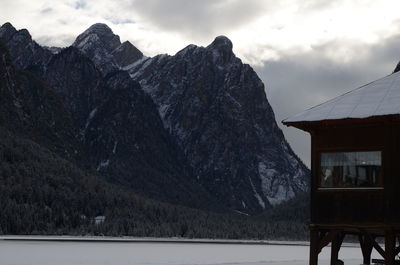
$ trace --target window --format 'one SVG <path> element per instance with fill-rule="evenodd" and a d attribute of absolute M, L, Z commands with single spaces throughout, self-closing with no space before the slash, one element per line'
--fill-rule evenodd
<path fill-rule="evenodd" d="M 351 188 L 374 187 L 382 187 L 381 152 L 379 151 L 374 151 L 372 152 L 347 152 L 325 153 L 321 153 L 320 161 L 320 188 Z"/>

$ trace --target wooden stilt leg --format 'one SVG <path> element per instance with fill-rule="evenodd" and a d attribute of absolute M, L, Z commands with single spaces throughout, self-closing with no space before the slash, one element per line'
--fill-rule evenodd
<path fill-rule="evenodd" d="M 367 265 L 371 264 L 371 255 L 373 247 L 373 243 L 370 238 L 363 235 L 359 235 L 359 240 L 363 256 L 363 264 Z"/>
<path fill-rule="evenodd" d="M 339 260 L 338 257 L 339 251 L 343 241 L 344 235 L 343 237 L 342 233 L 338 233 L 334 238 L 332 241 L 331 246 L 331 260 L 330 264 L 333 265 L 337 265 Z"/>
<path fill-rule="evenodd" d="M 318 265 L 318 258 L 319 250 L 318 252 L 319 238 L 319 232 L 315 229 L 310 228 L 310 254 L 309 265 Z"/>
<path fill-rule="evenodd" d="M 394 232 L 389 230 L 390 231 L 385 231 L 385 265 L 394 265 L 395 255 L 395 247 L 396 241 Z"/>

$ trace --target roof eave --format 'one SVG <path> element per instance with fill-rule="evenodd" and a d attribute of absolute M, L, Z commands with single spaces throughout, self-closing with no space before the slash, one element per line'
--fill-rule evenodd
<path fill-rule="evenodd" d="M 283 124 L 288 127 L 294 127 L 302 130 L 308 132 L 312 129 L 314 122 L 306 121 L 282 121 L 282 125 Z"/>
<path fill-rule="evenodd" d="M 306 121 L 281 121 L 286 126 L 291 126 L 308 132 L 312 131 L 315 127 L 332 126 L 356 126 L 373 125 L 377 125 L 387 123 L 393 123 L 400 124 L 400 114 L 390 114 L 388 115 L 384 115 L 367 117 L 363 118 L 347 118 L 326 120 Z"/>

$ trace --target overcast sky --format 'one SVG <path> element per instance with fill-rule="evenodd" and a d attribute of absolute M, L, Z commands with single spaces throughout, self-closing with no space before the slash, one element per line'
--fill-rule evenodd
<path fill-rule="evenodd" d="M 268 99 L 274 110 L 278 122 L 296 153 L 309 165 L 310 155 L 310 141 L 308 135 L 292 128 L 287 128 L 281 125 L 281 120 L 327 100 L 392 72 L 400 57 L 400 0 L 252 0 L 100 0 L 93 1 L 83 0 L 73 1 L 61 0 L 0 0 L 0 23 L 10 22 L 18 29 L 27 28 L 38 43 L 51 46 L 69 46 L 76 36 L 94 23 L 101 22 L 108 24 L 116 34 L 120 35 L 122 41 L 129 40 L 147 56 L 153 56 L 160 53 L 167 53 L 172 55 L 189 44 L 206 46 L 218 35 L 224 35 L 232 40 L 235 54 L 245 62 L 253 66 L 265 84 Z"/>

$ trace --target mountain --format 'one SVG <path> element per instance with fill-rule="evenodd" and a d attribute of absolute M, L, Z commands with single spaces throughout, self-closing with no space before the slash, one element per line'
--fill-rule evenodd
<path fill-rule="evenodd" d="M 154 199 L 195 208 L 217 211 L 227 211 L 231 210 L 252 214 L 263 212 L 307 190 L 309 183 L 309 171 L 293 152 L 276 123 L 273 111 L 268 102 L 263 84 L 251 67 L 243 62 L 233 54 L 231 40 L 220 35 L 207 48 L 190 45 L 173 56 L 159 55 L 152 58 L 147 57 L 129 42 L 122 42 L 106 24 L 95 24 L 77 37 L 72 46 L 62 49 L 42 47 L 33 41 L 27 30 L 17 30 L 7 23 L 0 28 L 0 40 L 9 51 L 10 65 L 15 64 L 16 77 L 7 79 L 23 84 L 4 98 L 4 112 L 28 124 L 16 125 L 15 133 L 44 147 L 91 175 L 100 176 L 106 180 L 130 192 Z"/>
<path fill-rule="evenodd" d="M 16 65 L 20 70 L 21 76 L 10 79 L 22 82 L 28 78 L 22 87 L 24 100 L 20 105 L 29 109 L 31 114 L 25 120 L 41 120 L 39 124 L 33 122 L 35 130 L 19 129 L 25 131 L 24 135 L 54 151 L 63 158 L 68 160 L 91 172 L 102 176 L 109 181 L 147 197 L 198 208 L 216 209 L 220 208 L 212 197 L 193 177 L 183 155 L 170 136 L 164 129 L 155 106 L 150 97 L 145 94 L 138 83 L 132 80 L 126 72 L 117 70 L 105 76 L 86 55 L 74 47 L 68 47 L 48 58 L 38 59 L 33 66 L 31 60 L 23 61 Z M 10 53 L 12 60 L 20 59 L 19 53 Z M 23 41 L 29 45 L 34 45 L 32 40 L 28 37 Z M 12 42 L 6 42 L 6 46 L 17 51 Z M 39 46 L 40 55 L 45 50 Z M 33 100 L 26 102 L 25 98 Z M 0 41 L 4 36 L 0 35 Z"/>
<path fill-rule="evenodd" d="M 208 191 L 229 208 L 245 212 L 259 212 L 285 201 L 306 190 L 309 184 L 309 171 L 293 152 L 276 123 L 274 115 L 265 95 L 264 85 L 250 66 L 242 63 L 233 53 L 231 40 L 223 36 L 219 36 L 206 48 L 190 45 L 173 56 L 161 55 L 151 58 L 143 57 L 129 65 L 117 65 L 117 67 L 128 70 L 132 78 L 140 83 L 145 92 L 150 95 L 157 107 L 164 126 L 173 137 L 183 151 L 199 182 Z M 108 39 L 119 39 L 105 24 L 95 24 L 98 34 L 90 28 L 86 31 L 96 35 L 93 39 L 102 39 L 102 32 L 107 32 Z M 96 56 L 85 53 L 96 62 Z M 81 43 L 80 35 L 74 43 Z M 102 66 L 104 62 L 97 62 L 98 67 Z M 101 50 L 107 53 L 107 48 Z"/>
<path fill-rule="evenodd" d="M 245 212 L 259 212 L 285 201 L 306 190 L 309 184 L 309 171 L 293 152 L 276 123 L 273 111 L 267 100 L 263 83 L 249 65 L 243 63 L 233 54 L 231 41 L 223 36 L 218 36 L 207 48 L 190 45 L 173 56 L 160 55 L 137 64 L 129 69 L 132 78 L 138 81 L 156 104 L 164 125 L 183 150 L 200 183 L 227 206 Z"/>
<path fill-rule="evenodd" d="M 0 128 L 0 235 L 20 234 L 25 235 L 94 235 L 156 237 L 220 238 L 243 239 L 255 239 L 288 238 L 299 239 L 299 232 L 292 234 L 287 232 L 287 224 L 283 222 L 268 223 L 265 219 L 259 220 L 236 214 L 221 214 L 202 211 L 155 201 L 143 198 L 105 181 L 93 175 L 87 174 L 71 163 L 30 140 L 17 136 L 1 125 Z M 104 222 L 97 224 L 94 219 L 98 216 L 105 216 Z"/>
<path fill-rule="evenodd" d="M 151 98 L 144 93 L 139 84 L 131 79 L 127 72 L 117 70 L 103 77 L 92 62 L 74 47 L 69 47 L 54 56 L 47 66 L 47 70 L 45 78 L 54 89 L 61 95 L 75 122 L 76 133 L 86 148 L 92 168 L 111 182 L 133 190 L 142 195 L 174 203 L 200 208 L 213 205 L 213 198 L 191 177 L 190 168 L 186 167 L 185 159 L 169 134 L 165 131 Z"/>
<path fill-rule="evenodd" d="M 270 223 L 266 221 L 237 214 L 221 214 L 197 210 L 143 198 L 118 185 L 113 185 L 83 169 L 69 154 L 75 154 L 78 159 L 79 142 L 73 145 L 74 151 L 69 150 L 68 144 L 76 141 L 72 116 L 64 105 L 62 98 L 43 81 L 30 72 L 16 68 L 7 49 L 0 43 L 0 129 L 0 234 L 110 235 L 115 236 L 127 235 L 134 236 L 217 238 L 237 238 L 260 239 L 290 237 L 294 235 L 286 233 L 287 222 Z M 105 220 L 101 224 L 95 221 L 96 216 L 104 216 Z M 68 55 L 75 51 L 66 49 Z"/>
<path fill-rule="evenodd" d="M 40 145 L 30 140 L 16 135 L 0 125 L 0 235 L 20 234 L 25 235 L 93 235 L 159 237 L 232 238 L 264 239 L 270 237 L 277 231 L 277 227 L 283 228 L 285 223 L 271 224 L 263 220 L 250 219 L 240 215 L 212 213 L 159 202 L 143 198 L 105 181 L 93 175 L 86 173 L 70 162 L 62 158 Z M 95 223 L 96 216 L 104 216 L 105 220 L 101 223 Z M 281 229 L 283 236 L 291 236 Z"/>
<path fill-rule="evenodd" d="M 37 70 L 43 71 L 43 66 L 51 59 L 52 53 L 48 50 L 43 48 L 33 40 L 30 34 L 27 29 L 22 29 L 17 31 L 10 23 L 6 23 L 0 27 L 0 42 L 6 45 L 13 59 L 14 64 L 23 70 L 27 67 L 36 68 L 40 68 Z"/>
<path fill-rule="evenodd" d="M 3 74 L 0 79 L 1 91 L 0 106 L 0 126 L 3 126 L 17 135 L 29 138 L 38 143 L 72 161 L 77 163 L 85 159 L 86 154 L 82 154 L 81 145 L 74 132 L 71 118 L 57 94 L 42 81 L 29 71 L 16 69 L 10 56 L 7 50 L 4 46 L 0 46 L 0 54 L 2 61 L 0 72 Z"/>
<path fill-rule="evenodd" d="M 71 45 L 79 49 L 86 55 L 94 61 L 95 63 L 104 74 L 111 72 L 117 69 L 134 63 L 143 58 L 143 54 L 134 46 L 128 41 L 121 43 L 119 36 L 114 34 L 110 28 L 106 25 L 101 23 L 98 23 L 93 25 L 77 37 L 75 42 Z"/>

